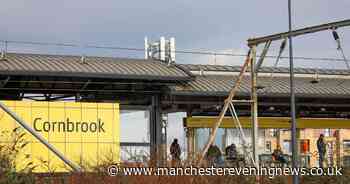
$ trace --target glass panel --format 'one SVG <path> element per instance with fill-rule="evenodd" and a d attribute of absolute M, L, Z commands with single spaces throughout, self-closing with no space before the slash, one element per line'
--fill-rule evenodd
<path fill-rule="evenodd" d="M 195 151 L 199 151 L 202 150 L 205 145 L 206 144 L 209 137 L 209 130 L 211 129 L 207 128 L 198 128 L 196 129 L 195 130 L 195 141 L 196 147 Z"/>
<path fill-rule="evenodd" d="M 120 141 L 123 142 L 148 142 L 150 141 L 149 134 L 149 113 L 148 111 L 138 110 L 121 110 L 120 119 Z"/>
<path fill-rule="evenodd" d="M 168 116 L 167 135 L 167 150 L 169 155 L 170 153 L 170 148 L 171 144 L 176 137 L 177 139 L 181 149 L 181 156 L 182 158 L 186 158 L 187 157 L 186 152 L 187 154 L 187 143 L 186 134 L 184 130 L 183 123 L 183 118 L 186 117 L 186 113 L 181 112 L 179 113 L 169 113 Z"/>
<path fill-rule="evenodd" d="M 150 115 L 148 110 L 121 110 L 120 117 L 120 143 L 126 142 L 131 143 L 150 143 Z M 125 161 L 137 162 L 146 161 L 149 157 L 150 146 L 120 146 L 120 160 Z"/>
<path fill-rule="evenodd" d="M 222 141 L 225 141 L 225 134 L 224 134 L 225 132 L 223 128 L 219 128 L 216 135 L 214 142 L 214 144 L 218 146 L 221 150 L 222 152 L 225 148 L 225 143 Z"/>

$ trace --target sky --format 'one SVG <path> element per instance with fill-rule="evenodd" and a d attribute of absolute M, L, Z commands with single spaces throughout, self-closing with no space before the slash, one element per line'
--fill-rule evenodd
<path fill-rule="evenodd" d="M 145 35 L 152 40 L 158 40 L 160 36 L 175 37 L 177 50 L 194 50 L 224 52 L 239 54 L 247 53 L 246 39 L 286 31 L 288 27 L 287 0 L 271 0 L 267 1 L 257 0 L 223 0 L 219 1 L 199 0 L 174 0 L 170 1 L 158 0 L 142 1 L 130 0 L 126 1 L 110 0 L 61 0 L 57 1 L 37 0 L 3 0 L 0 7 L 0 40 L 24 41 L 29 42 L 45 42 L 72 43 L 80 45 L 92 44 L 97 45 L 143 48 Z M 292 16 L 294 29 L 313 25 L 342 20 L 350 18 L 350 0 L 292 0 Z M 340 58 L 341 56 L 336 49 L 336 45 L 329 31 L 294 38 L 294 56 Z M 52 46 L 36 46 L 11 43 L 7 45 L 9 52 L 19 52 L 106 56 L 143 58 L 143 52 L 130 52 L 114 50 L 89 49 Z M 177 63 L 215 64 L 240 65 L 244 59 L 240 57 L 208 56 L 182 54 L 176 53 Z M 296 60 L 296 65 L 300 67 L 323 68 L 340 68 L 344 69 L 345 65 L 341 62 L 309 61 Z M 184 135 L 181 121 L 183 114 L 170 117 L 169 139 L 171 139 L 179 134 Z M 338 29 L 340 35 L 345 54 L 350 56 L 350 27 Z M 279 42 L 273 43 L 268 55 L 274 55 L 278 53 Z M 281 60 L 279 66 L 288 66 L 288 60 Z M 141 121 L 145 118 L 141 115 L 136 119 Z M 0 48 L 4 50 L 5 44 L 1 43 Z M 267 60 L 267 65 L 271 64 L 272 60 Z M 288 56 L 288 49 L 283 53 Z"/>
<path fill-rule="evenodd" d="M 90 44 L 139 48 L 143 48 L 145 35 L 152 40 L 158 40 L 160 36 L 175 37 L 177 50 L 195 50 L 224 52 L 244 54 L 247 50 L 246 39 L 284 31 L 288 30 L 287 0 L 273 0 L 265 1 L 257 0 L 235 1 L 224 0 L 220 1 L 196 0 L 191 1 L 185 0 L 178 0 L 166 1 L 162 0 L 144 1 L 131 0 L 127 1 L 107 0 L 98 1 L 84 0 L 62 0 L 58 1 L 36 0 L 5 0 L 0 7 L 0 16 L 2 20 L 0 26 L 0 40 L 7 40 L 47 42 L 72 43 L 83 45 Z M 293 28 L 297 28 L 350 18 L 349 8 L 350 4 L 349 0 L 339 0 L 335 1 L 327 0 L 293 0 Z M 335 50 L 336 46 L 330 32 L 327 31 L 294 39 L 295 56 L 320 57 L 332 57 L 339 58 L 340 54 Z M 63 54 L 111 56 L 122 57 L 143 57 L 143 52 L 130 52 L 114 50 L 105 50 L 40 46 L 9 44 L 8 51 Z M 183 54 L 177 54 L 177 63 L 219 64 L 236 65 L 241 63 L 243 58 L 220 56 L 203 56 Z M 343 63 L 300 61 L 296 61 L 297 66 L 316 67 L 344 67 Z M 345 53 L 350 50 L 350 28 L 339 29 Z M 276 56 L 280 43 L 274 43 L 269 53 Z M 287 65 L 289 60 L 282 60 L 281 65 Z M 288 50 L 283 54 L 288 55 Z"/>

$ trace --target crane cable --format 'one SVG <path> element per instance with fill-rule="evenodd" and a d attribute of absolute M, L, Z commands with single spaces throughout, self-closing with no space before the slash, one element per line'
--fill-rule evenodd
<path fill-rule="evenodd" d="M 337 45 L 337 50 L 340 51 L 342 57 L 343 57 L 345 65 L 346 65 L 348 71 L 350 71 L 350 66 L 348 62 L 347 58 L 345 54 L 341 44 L 341 40 L 339 35 L 338 32 L 337 32 L 335 27 L 333 27 L 332 30 L 332 35 Z M 346 83 L 346 79 L 345 79 L 341 81 L 340 81 L 337 86 L 339 86 L 343 84 L 345 81 Z"/>
<path fill-rule="evenodd" d="M 268 90 L 272 88 L 272 86 L 274 75 L 273 75 L 275 72 L 279 62 L 282 54 L 286 47 L 287 42 L 287 38 L 285 38 L 282 42 L 280 46 L 279 52 L 278 56 L 277 56 L 271 72 L 268 80 L 268 85 L 264 88 L 268 89 L 264 92 L 268 92 Z"/>
<path fill-rule="evenodd" d="M 337 50 L 339 50 L 344 60 L 344 62 L 348 70 L 350 70 L 350 66 L 348 62 L 341 44 L 341 41 L 339 35 L 336 30 L 336 28 L 332 28 L 332 34 L 334 39 L 337 44 Z"/>

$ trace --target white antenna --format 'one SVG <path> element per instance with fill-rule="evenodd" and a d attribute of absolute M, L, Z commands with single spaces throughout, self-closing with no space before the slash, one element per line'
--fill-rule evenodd
<path fill-rule="evenodd" d="M 147 61 L 149 54 L 149 48 L 148 39 L 146 36 L 144 39 L 145 54 L 145 58 Z"/>
<path fill-rule="evenodd" d="M 7 59 L 6 58 L 6 52 L 7 51 L 3 50 L 2 49 L 0 59 L 3 60 Z"/>
<path fill-rule="evenodd" d="M 176 38 L 172 37 L 170 39 L 170 51 L 169 49 L 170 56 L 170 60 L 171 62 L 175 62 L 175 39 Z"/>
<path fill-rule="evenodd" d="M 165 50 L 166 52 L 165 47 L 165 38 L 164 37 L 160 37 L 160 43 L 159 50 L 160 60 L 165 61 Z"/>
<path fill-rule="evenodd" d="M 175 38 L 172 37 L 168 40 L 165 39 L 165 37 L 160 37 L 160 40 L 156 42 L 154 42 L 148 41 L 148 38 L 146 36 L 144 40 L 145 54 L 145 59 L 150 59 L 150 58 L 159 60 L 164 61 L 168 63 L 168 65 L 170 65 L 175 62 Z"/>
<path fill-rule="evenodd" d="M 81 64 L 86 64 L 86 59 L 85 55 L 82 55 L 80 59 Z"/>

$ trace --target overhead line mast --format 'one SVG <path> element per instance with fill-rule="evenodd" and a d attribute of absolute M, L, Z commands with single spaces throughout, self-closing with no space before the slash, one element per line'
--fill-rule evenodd
<path fill-rule="evenodd" d="M 251 83 L 251 106 L 252 112 L 251 116 L 253 128 L 253 136 L 257 136 L 258 123 L 257 120 L 257 104 L 256 77 L 260 67 L 261 67 L 265 56 L 266 56 L 270 45 L 272 41 L 280 40 L 284 39 L 318 32 L 327 30 L 331 30 L 335 28 L 350 26 L 350 19 L 341 21 L 329 23 L 300 29 L 271 35 L 257 38 L 248 39 L 248 45 L 250 49 L 248 54 L 246 60 L 243 65 L 240 73 L 234 85 L 229 92 L 229 96 L 225 99 L 223 108 L 219 115 L 219 116 L 212 129 L 211 134 L 206 145 L 203 149 L 199 161 L 199 166 L 203 161 L 205 156 L 211 144 L 213 144 L 217 131 L 230 105 L 234 103 L 234 98 L 235 94 L 241 83 L 244 75 L 247 69 L 250 64 L 254 64 L 250 73 L 252 82 Z M 252 162 L 255 166 L 259 166 L 257 152 L 256 148 L 257 144 L 257 137 L 252 137 L 253 156 L 254 160 Z M 256 47 L 265 42 L 265 46 L 262 52 L 262 56 L 257 63 L 255 63 L 256 57 Z"/>
<path fill-rule="evenodd" d="M 258 45 L 262 43 L 265 43 L 269 41 L 274 41 L 283 39 L 290 36 L 293 37 L 299 36 L 302 35 L 314 33 L 327 30 L 331 30 L 334 28 L 339 28 L 343 27 L 350 26 L 350 19 L 346 19 L 346 20 L 339 21 L 315 26 L 308 27 L 300 29 L 295 30 L 290 32 L 286 32 L 274 34 L 262 37 L 248 39 L 248 46 L 250 47 L 254 45 Z"/>

